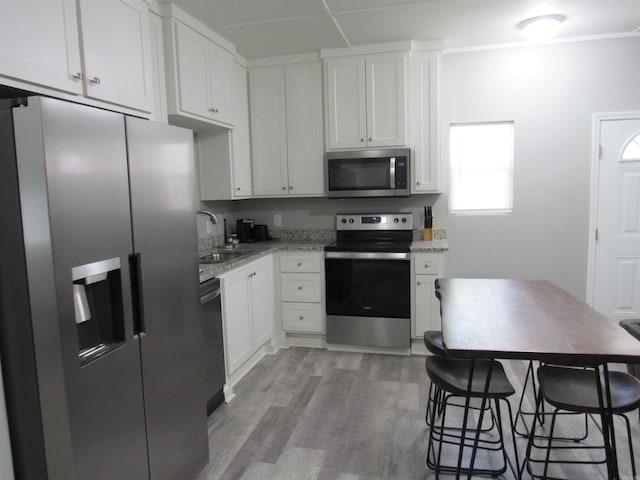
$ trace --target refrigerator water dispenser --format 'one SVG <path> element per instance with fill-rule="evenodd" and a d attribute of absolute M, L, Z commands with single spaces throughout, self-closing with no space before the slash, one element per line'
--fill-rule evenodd
<path fill-rule="evenodd" d="M 122 293 L 120 259 L 117 257 L 72 268 L 73 294 L 74 306 L 79 346 L 79 357 L 82 365 L 87 363 L 105 354 L 123 344 L 125 340 L 124 315 Z"/>

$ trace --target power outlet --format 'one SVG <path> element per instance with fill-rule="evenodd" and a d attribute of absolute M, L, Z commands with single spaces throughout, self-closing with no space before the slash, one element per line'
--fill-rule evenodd
<path fill-rule="evenodd" d="M 280 214 L 274 214 L 274 226 L 276 226 L 277 227 L 282 226 L 282 215 Z"/>

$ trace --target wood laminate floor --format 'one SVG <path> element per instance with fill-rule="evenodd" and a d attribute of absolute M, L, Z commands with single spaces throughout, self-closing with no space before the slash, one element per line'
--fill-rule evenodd
<path fill-rule="evenodd" d="M 209 418 L 210 462 L 197 480 L 265 480 L 270 479 L 287 480 L 433 479 L 435 474 L 425 466 L 427 431 L 424 419 L 429 384 L 425 371 L 425 358 L 420 356 L 399 356 L 333 352 L 314 349 L 291 348 L 266 357 L 235 387 L 236 397 L 231 403 L 220 406 Z M 606 479 L 606 469 L 602 466 L 566 468 L 559 472 L 563 478 L 592 479 Z M 503 362 L 510 380 L 519 392 L 524 378 L 526 362 Z M 628 452 L 622 428 L 617 428 L 622 479 L 631 479 Z M 640 443 L 640 427 L 637 414 L 631 413 L 630 418 L 635 439 Z M 563 428 L 566 435 L 581 427 L 581 421 Z M 518 438 L 518 452 L 523 455 L 526 445 L 526 440 Z M 593 439 L 601 438 L 592 425 Z M 518 394 L 510 402 L 517 408 Z M 513 478 L 511 473 L 498 478 Z"/>

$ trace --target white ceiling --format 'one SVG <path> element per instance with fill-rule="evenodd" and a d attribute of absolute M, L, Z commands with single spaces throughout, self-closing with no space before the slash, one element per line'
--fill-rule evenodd
<path fill-rule="evenodd" d="M 568 18 L 556 38 L 565 39 L 576 37 L 629 34 L 640 31 L 640 0 L 477 0 L 161 0 L 170 1 L 233 43 L 240 55 L 249 58 L 316 52 L 323 48 L 335 48 L 407 40 L 430 41 L 442 41 L 447 48 L 522 42 L 523 38 L 516 28 L 517 22 L 534 15 L 544 13 L 564 14 Z"/>

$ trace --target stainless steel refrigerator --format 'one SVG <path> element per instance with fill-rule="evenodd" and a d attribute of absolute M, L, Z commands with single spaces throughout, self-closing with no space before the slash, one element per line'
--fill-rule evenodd
<path fill-rule="evenodd" d="M 202 336 L 199 314 L 195 186 L 192 135 L 191 131 L 45 97 L 28 97 L 18 102 L 5 100 L 0 112 L 0 209 L 3 223 L 0 235 L 0 347 L 13 459 L 17 479 L 183 480 L 195 477 L 208 460 L 208 448 Z"/>

